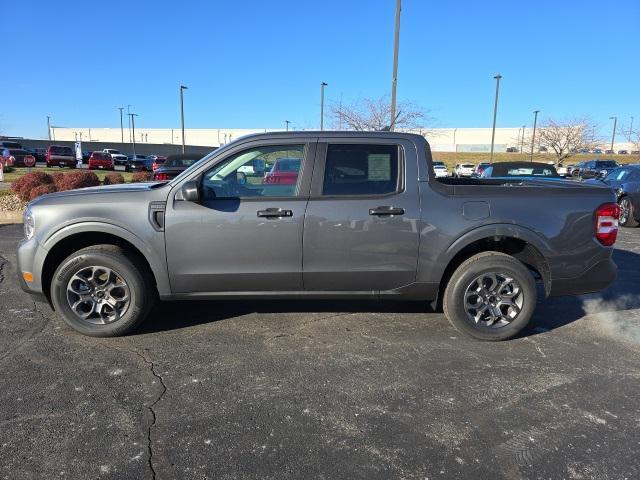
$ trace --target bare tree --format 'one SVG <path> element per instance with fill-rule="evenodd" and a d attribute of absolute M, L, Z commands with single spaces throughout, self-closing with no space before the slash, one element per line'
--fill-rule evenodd
<path fill-rule="evenodd" d="M 536 134 L 535 143 L 539 150 L 543 146 L 556 156 L 556 162 L 560 163 L 567 158 L 577 153 L 581 150 L 595 148 L 601 146 L 601 141 L 595 135 L 596 126 L 586 118 L 563 121 L 557 121 L 550 119 L 544 120 L 536 130 Z M 525 143 L 531 146 L 531 138 L 532 132 L 531 131 Z"/>
<path fill-rule="evenodd" d="M 350 104 L 333 104 L 330 108 L 331 125 L 335 128 L 341 126 L 345 130 L 368 131 L 377 131 L 387 129 L 391 123 L 391 110 L 389 97 L 386 95 L 379 98 L 365 98 Z M 427 119 L 426 112 L 421 108 L 412 102 L 405 101 L 398 103 L 395 124 L 396 130 L 416 130 L 423 126 Z"/>
<path fill-rule="evenodd" d="M 640 129 L 635 129 L 633 130 L 629 130 L 628 141 L 632 144 L 633 148 L 633 151 L 640 151 Z"/>

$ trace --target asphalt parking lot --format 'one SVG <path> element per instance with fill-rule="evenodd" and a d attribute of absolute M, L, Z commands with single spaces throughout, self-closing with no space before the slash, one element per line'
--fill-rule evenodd
<path fill-rule="evenodd" d="M 21 225 L 0 225 L 0 477 L 8 479 L 47 478 L 274 478 L 470 478 L 519 478 L 632 479 L 640 475 L 640 229 L 622 231 L 614 257 L 620 269 L 618 282 L 603 295 L 554 299 L 540 304 L 530 328 L 518 339 L 500 343 L 478 343 L 454 331 L 442 314 L 429 312 L 422 304 L 342 302 L 201 302 L 161 304 L 137 334 L 119 339 L 93 339 L 74 333 L 47 308 L 20 291 L 15 278 L 15 248 L 22 234 Z"/>

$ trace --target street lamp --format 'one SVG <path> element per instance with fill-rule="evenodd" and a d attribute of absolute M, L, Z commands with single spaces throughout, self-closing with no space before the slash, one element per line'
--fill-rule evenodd
<path fill-rule="evenodd" d="M 493 119 L 492 136 L 491 140 L 490 163 L 494 162 L 493 161 L 494 147 L 495 134 L 496 122 L 498 102 L 500 80 L 502 77 L 499 73 L 493 77 L 496 81 L 496 89 L 494 106 Z"/>
<path fill-rule="evenodd" d="M 524 124 L 522 127 L 522 136 L 519 148 L 520 153 L 523 153 L 524 147 L 525 131 L 526 127 Z"/>
<path fill-rule="evenodd" d="M 288 133 L 289 130 L 289 124 L 292 123 L 288 120 L 283 121 L 285 122 L 285 128 Z"/>
<path fill-rule="evenodd" d="M 532 163 L 533 159 L 533 156 L 535 140 L 536 127 L 537 123 L 537 118 L 539 111 L 540 110 L 533 111 L 534 115 L 534 122 L 533 129 L 531 147 L 530 160 Z"/>
<path fill-rule="evenodd" d="M 182 152 L 184 155 L 185 151 L 185 137 L 184 116 L 183 91 L 189 88 L 183 85 L 180 85 L 180 100 L 181 118 L 182 140 Z"/>
<path fill-rule="evenodd" d="M 135 158 L 135 117 L 139 115 L 138 114 L 132 113 L 128 113 L 128 114 L 132 128 L 132 134 L 131 138 L 132 150 L 133 155 Z"/>
<path fill-rule="evenodd" d="M 132 141 L 131 126 L 130 107 L 133 105 L 128 104 L 127 107 L 128 125 L 128 130 L 130 139 L 130 143 Z"/>
<path fill-rule="evenodd" d="M 47 115 L 46 118 L 47 118 L 47 122 L 48 138 L 50 142 L 51 140 L 51 132 L 50 119 L 51 117 Z"/>
<path fill-rule="evenodd" d="M 613 130 L 611 144 L 611 150 L 614 151 L 614 144 L 616 132 L 617 122 L 617 116 L 613 116 L 608 119 L 613 120 L 614 120 Z"/>
<path fill-rule="evenodd" d="M 400 25 L 401 5 L 401 0 L 396 0 L 395 26 L 394 41 L 393 67 L 391 96 L 390 119 L 389 131 L 394 131 L 396 119 L 396 99 L 397 77 L 398 64 L 399 42 Z"/>
<path fill-rule="evenodd" d="M 632 116 L 629 118 L 631 119 L 630 123 L 629 132 L 629 139 L 630 139 L 633 133 L 633 127 L 634 117 Z"/>
<path fill-rule="evenodd" d="M 324 82 L 321 82 L 321 90 L 320 121 L 320 130 L 322 131 L 324 127 L 324 90 L 327 85 L 328 87 L 328 83 Z"/>
<path fill-rule="evenodd" d="M 123 113 L 124 107 L 118 107 L 118 108 L 120 115 L 121 136 L 121 144 L 125 143 L 124 142 L 123 129 Z"/>

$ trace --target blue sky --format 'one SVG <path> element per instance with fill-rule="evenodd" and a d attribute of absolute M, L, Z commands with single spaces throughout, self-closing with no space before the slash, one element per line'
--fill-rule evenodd
<path fill-rule="evenodd" d="M 119 126 L 118 106 L 134 105 L 137 127 L 177 127 L 179 123 L 179 84 L 186 83 L 185 112 L 187 128 L 278 128 L 286 118 L 297 128 L 317 128 L 319 112 L 319 82 L 327 81 L 327 103 L 381 95 L 390 92 L 395 0 L 249 1 L 59 1 L 2 0 L 2 41 L 3 72 L 0 76 L 0 133 L 41 138 L 46 135 L 46 115 L 51 115 L 56 126 Z M 491 124 L 496 71 L 502 73 L 498 127 L 530 125 L 534 108 L 541 110 L 541 117 L 564 118 L 587 116 L 602 125 L 603 132 L 610 130 L 609 116 L 616 115 L 626 124 L 632 115 L 640 125 L 640 0 L 547 0 L 449 1 L 403 0 L 398 97 L 415 102 L 430 112 L 435 127 L 487 127 Z"/>

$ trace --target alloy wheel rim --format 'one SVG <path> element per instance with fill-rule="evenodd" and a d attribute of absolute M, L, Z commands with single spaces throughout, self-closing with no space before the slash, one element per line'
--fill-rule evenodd
<path fill-rule="evenodd" d="M 524 302 L 524 294 L 521 286 L 513 277 L 505 273 L 489 272 L 480 275 L 473 279 L 465 290 L 464 299 L 464 306 L 468 319 L 475 325 L 491 328 L 500 328 L 510 324 L 517 318 L 522 310 Z"/>
<path fill-rule="evenodd" d="M 621 224 L 625 224 L 629 215 L 630 205 L 630 203 L 628 199 L 622 199 L 620 202 L 620 216 L 619 220 Z"/>
<path fill-rule="evenodd" d="M 66 294 L 68 305 L 75 316 L 82 321 L 93 325 L 113 323 L 122 317 L 130 306 L 130 290 L 124 278 L 115 270 L 102 266 L 87 266 L 77 271 L 68 282 Z"/>

